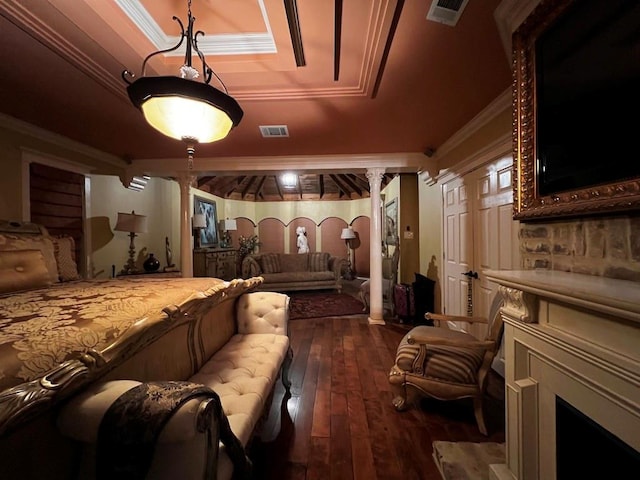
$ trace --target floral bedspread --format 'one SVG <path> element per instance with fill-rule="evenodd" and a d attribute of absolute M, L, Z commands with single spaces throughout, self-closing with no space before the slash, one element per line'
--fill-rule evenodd
<path fill-rule="evenodd" d="M 46 288 L 0 296 L 0 391 L 39 377 L 65 360 L 71 352 L 85 352 L 91 349 L 101 351 L 115 341 L 135 323 L 147 319 L 164 319 L 165 315 L 162 310 L 166 306 L 179 305 L 191 298 L 218 289 L 224 281 L 212 278 L 143 279 L 142 278 L 81 281 L 57 284 Z"/>

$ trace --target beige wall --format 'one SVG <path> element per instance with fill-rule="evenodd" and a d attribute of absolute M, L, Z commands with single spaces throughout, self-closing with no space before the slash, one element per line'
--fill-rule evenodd
<path fill-rule="evenodd" d="M 114 231 L 118 212 L 135 213 L 147 216 L 148 232 L 138 234 L 134 241 L 138 256 L 145 250 L 147 254 L 152 253 L 160 260 L 161 268 L 167 266 L 165 240 L 168 236 L 174 265 L 180 265 L 180 238 L 179 234 L 180 216 L 180 196 L 179 187 L 176 182 L 159 178 L 152 178 L 143 191 L 137 192 L 125 188 L 118 177 L 101 175 L 92 175 L 90 179 L 91 185 L 91 200 L 87 217 L 91 230 L 92 247 L 90 251 L 92 259 L 92 273 L 99 278 L 110 278 L 113 264 L 117 275 L 127 261 L 130 238 L 126 232 Z"/>

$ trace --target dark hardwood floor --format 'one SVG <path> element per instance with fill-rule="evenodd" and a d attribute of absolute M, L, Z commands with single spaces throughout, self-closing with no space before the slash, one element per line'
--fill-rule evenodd
<path fill-rule="evenodd" d="M 292 386 L 289 398 L 280 381 L 274 393 L 272 407 L 264 421 L 261 438 L 251 442 L 250 455 L 254 462 L 256 479 L 334 479 L 338 480 L 361 479 L 414 479 L 437 480 L 442 479 L 432 457 L 432 442 L 438 440 L 484 442 L 489 441 L 504 442 L 504 408 L 502 379 L 496 375 L 490 382 L 490 395 L 486 402 L 487 425 L 490 435 L 485 437 L 477 429 L 470 399 L 447 403 L 425 398 L 417 407 L 401 413 L 394 410 L 387 374 L 394 362 L 397 344 L 411 326 L 389 322 L 383 326 L 368 326 L 366 315 L 291 321 L 289 325 L 294 358 L 291 373 Z"/>

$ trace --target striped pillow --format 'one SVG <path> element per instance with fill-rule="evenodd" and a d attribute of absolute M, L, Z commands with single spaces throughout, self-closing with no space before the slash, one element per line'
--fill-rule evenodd
<path fill-rule="evenodd" d="M 53 238 L 55 259 L 56 257 L 58 275 L 61 282 L 75 280 L 80 278 L 75 257 L 75 242 L 72 236 L 62 235 L 61 236 Z"/>
<path fill-rule="evenodd" d="M 329 270 L 328 264 L 329 260 L 329 252 L 313 252 L 309 254 L 309 263 L 310 271 L 314 272 L 318 272 L 325 271 Z"/>
<path fill-rule="evenodd" d="M 274 253 L 268 254 L 263 254 L 260 259 L 262 265 L 262 269 L 264 273 L 277 273 L 281 272 L 281 268 L 279 255 Z"/>

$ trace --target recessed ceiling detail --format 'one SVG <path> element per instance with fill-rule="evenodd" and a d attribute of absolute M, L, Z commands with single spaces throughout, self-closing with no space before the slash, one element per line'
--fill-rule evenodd
<path fill-rule="evenodd" d="M 258 0 L 267 32 L 232 34 L 214 34 L 208 31 L 198 39 L 198 48 L 206 55 L 245 55 L 278 53 L 264 5 L 263 0 Z M 172 49 L 180 39 L 180 35 L 167 35 L 139 0 L 115 0 L 116 3 L 131 20 L 147 37 L 157 50 Z M 165 56 L 173 56 L 184 57 L 185 49 L 183 44 L 179 49 L 167 52 Z"/>

